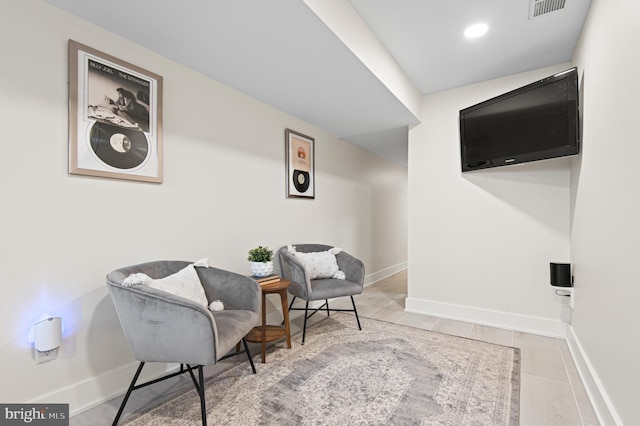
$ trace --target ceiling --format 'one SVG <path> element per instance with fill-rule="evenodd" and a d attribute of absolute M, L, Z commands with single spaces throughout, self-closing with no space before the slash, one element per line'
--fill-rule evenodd
<path fill-rule="evenodd" d="M 44 0 L 53 5 L 253 97 L 406 167 L 408 127 L 419 122 L 421 96 L 487 80 L 570 61 L 580 34 L 591 0 L 200 0 L 112 0 L 99 2 L 83 0 Z M 565 3 L 564 8 L 529 19 L 530 2 Z M 482 21 L 489 25 L 489 32 L 479 39 L 465 39 L 463 32 L 467 25 Z"/>

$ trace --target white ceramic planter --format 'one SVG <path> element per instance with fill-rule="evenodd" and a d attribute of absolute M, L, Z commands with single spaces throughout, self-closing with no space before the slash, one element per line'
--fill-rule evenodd
<path fill-rule="evenodd" d="M 270 275 L 273 271 L 273 261 L 267 262 L 251 262 L 251 272 L 253 276 L 264 277 Z"/>

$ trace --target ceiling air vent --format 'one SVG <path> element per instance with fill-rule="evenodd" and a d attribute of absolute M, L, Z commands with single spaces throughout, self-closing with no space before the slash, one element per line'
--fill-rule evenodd
<path fill-rule="evenodd" d="M 559 10 L 563 9 L 565 6 L 566 0 L 530 0 L 529 20 L 545 14 Z"/>

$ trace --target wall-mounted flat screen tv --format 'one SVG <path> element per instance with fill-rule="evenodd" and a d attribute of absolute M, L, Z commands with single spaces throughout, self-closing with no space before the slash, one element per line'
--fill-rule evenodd
<path fill-rule="evenodd" d="M 578 75 L 575 67 L 459 111 L 462 172 L 579 154 L 580 149 L 578 91 Z"/>

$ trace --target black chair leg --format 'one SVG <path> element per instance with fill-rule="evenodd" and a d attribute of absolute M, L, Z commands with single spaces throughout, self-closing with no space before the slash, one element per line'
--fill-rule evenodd
<path fill-rule="evenodd" d="M 296 296 L 293 296 L 293 297 L 290 304 L 289 305 L 288 311 L 290 312 L 296 298 Z M 284 325 L 284 318 L 281 324 L 283 327 Z"/>
<path fill-rule="evenodd" d="M 303 334 L 302 341 L 302 345 L 304 345 L 306 334 L 306 328 L 308 315 L 308 311 L 309 301 L 306 301 L 305 312 L 304 317 Z"/>
<path fill-rule="evenodd" d="M 203 369 L 202 365 L 194 367 L 188 364 L 180 364 L 179 371 L 165 375 L 159 378 L 136 385 L 136 383 L 145 364 L 145 362 L 141 362 L 128 389 L 112 424 L 112 426 L 116 426 L 123 412 L 125 406 L 133 390 L 135 390 L 181 375 L 188 372 L 197 391 L 201 402 L 201 408 L 202 422 L 203 426 L 207 426 L 206 414 L 205 385 Z M 246 343 L 243 339 L 252 367 L 255 374 L 255 368 L 249 351 Z M 193 372 L 197 368 L 200 377 L 196 378 Z M 229 356 L 235 355 L 234 353 Z"/>
<path fill-rule="evenodd" d="M 141 372 L 145 362 L 140 362 L 140 364 L 127 391 L 119 409 L 115 418 L 112 424 L 114 426 L 116 426 L 121 416 L 125 406 L 130 396 L 132 391 L 134 390 L 135 384 Z"/>
<path fill-rule="evenodd" d="M 253 373 L 254 374 L 256 374 L 256 370 L 255 367 L 250 350 L 249 349 L 247 342 L 245 338 L 243 338 L 242 341 L 243 344 L 249 360 Z"/>
<path fill-rule="evenodd" d="M 357 322 L 360 331 L 361 329 L 361 327 L 357 311 L 355 303 L 353 296 L 349 296 L 351 297 L 352 304 L 353 306 L 353 310 L 355 314 Z"/>
<path fill-rule="evenodd" d="M 327 316 L 330 316 L 329 304 L 328 299 L 325 299 L 326 305 Z"/>
<path fill-rule="evenodd" d="M 296 298 L 296 296 L 293 296 L 293 297 L 289 306 L 289 311 L 290 311 L 293 305 Z"/>
<path fill-rule="evenodd" d="M 199 364 L 198 369 L 199 377 L 199 381 L 198 392 L 200 397 L 201 403 L 201 407 L 202 425 L 207 426 L 206 404 L 205 399 L 205 386 L 203 371 L 203 366 Z"/>

